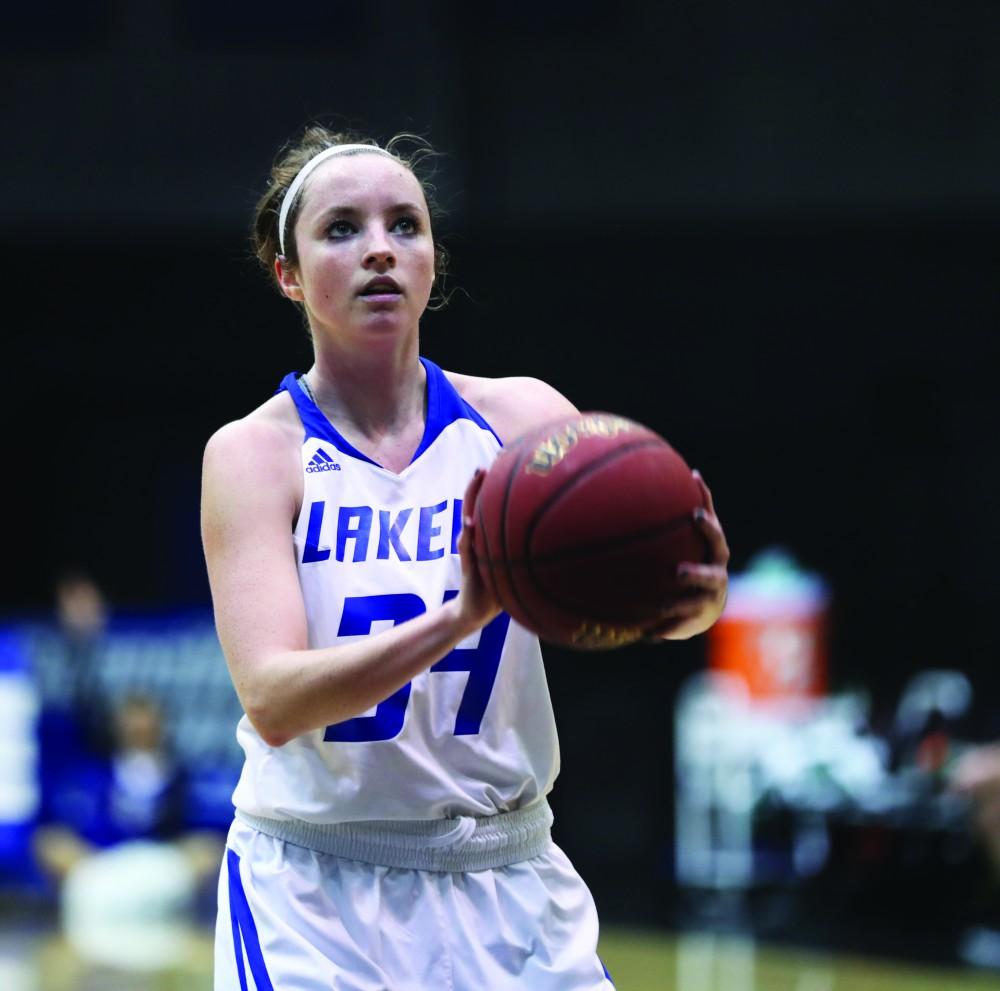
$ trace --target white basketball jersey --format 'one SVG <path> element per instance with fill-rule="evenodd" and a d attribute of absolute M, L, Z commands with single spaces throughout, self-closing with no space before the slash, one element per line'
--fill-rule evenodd
<path fill-rule="evenodd" d="M 244 715 L 236 732 L 247 758 L 233 801 L 239 811 L 269 819 L 299 819 L 316 823 L 490 815 L 530 805 L 549 791 L 558 772 L 559 756 L 555 726 L 538 640 L 503 613 L 369 713 L 300 736 L 279 748 L 267 746 Z M 437 606 L 458 592 L 462 576 L 457 548 L 463 492 L 476 469 L 491 464 L 501 445 L 489 425 L 463 400 L 436 364 L 421 358 L 427 377 L 426 431 L 411 463 L 398 475 L 380 467 L 344 440 L 290 374 L 281 383 L 296 404 L 305 432 L 302 450 L 305 495 L 293 537 L 312 648 L 345 644 L 377 633 Z"/>

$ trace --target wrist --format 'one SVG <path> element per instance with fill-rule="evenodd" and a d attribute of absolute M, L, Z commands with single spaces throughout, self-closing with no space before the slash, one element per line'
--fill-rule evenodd
<path fill-rule="evenodd" d="M 474 615 L 470 615 L 465 606 L 462 593 L 444 603 L 441 608 L 444 613 L 449 627 L 453 632 L 456 642 L 462 640 L 476 632 L 488 622 L 488 618 L 482 619 Z"/>

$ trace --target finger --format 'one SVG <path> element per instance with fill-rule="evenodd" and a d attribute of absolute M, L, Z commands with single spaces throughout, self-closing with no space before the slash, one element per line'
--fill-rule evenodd
<path fill-rule="evenodd" d="M 463 527 L 470 527 L 473 522 L 473 513 L 478 495 L 486 476 L 486 471 L 479 467 L 473 475 L 468 484 L 463 498 L 462 515 Z"/>
<path fill-rule="evenodd" d="M 657 623 L 672 621 L 678 619 L 688 619 L 702 612 L 708 603 L 712 601 L 713 595 L 701 589 L 689 589 L 682 591 L 663 607 L 655 621 Z"/>
<path fill-rule="evenodd" d="M 474 554 L 475 538 L 475 524 L 472 517 L 465 517 L 463 513 L 463 519 L 458 540 L 458 549 L 460 554 L 465 553 L 470 553 Z"/>
<path fill-rule="evenodd" d="M 475 525 L 475 503 L 481 484 L 482 469 L 478 469 L 467 486 L 462 503 L 462 510 L 461 525 L 458 542 L 458 549 L 460 554 L 470 557 L 475 557 L 474 545 Z"/>
<path fill-rule="evenodd" d="M 693 468 L 692 474 L 698 484 L 701 491 L 703 504 L 710 514 L 715 515 L 715 511 L 714 504 L 711 492 L 699 470 Z"/>
<path fill-rule="evenodd" d="M 690 621 L 697 618 L 702 610 L 702 603 L 685 604 L 670 609 L 652 626 L 645 631 L 643 639 L 655 641 L 662 639 L 667 635 L 676 631 Z"/>
<path fill-rule="evenodd" d="M 680 586 L 709 588 L 724 585 L 728 579 L 727 570 L 720 565 L 685 562 L 677 566 L 676 573 L 677 582 Z"/>
<path fill-rule="evenodd" d="M 717 518 L 707 510 L 700 507 L 693 510 L 693 517 L 696 525 L 705 537 L 709 545 L 713 562 L 723 565 L 728 563 L 730 552 L 723 532 Z"/>
<path fill-rule="evenodd" d="M 643 634 L 642 641 L 649 643 L 661 643 L 669 638 L 669 634 L 676 632 L 682 626 L 683 620 L 673 621 L 654 627 Z"/>

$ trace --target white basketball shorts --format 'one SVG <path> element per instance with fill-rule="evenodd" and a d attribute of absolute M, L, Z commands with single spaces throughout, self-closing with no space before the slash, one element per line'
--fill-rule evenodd
<path fill-rule="evenodd" d="M 597 955 L 598 919 L 591 894 L 563 852 L 549 840 L 539 855 L 492 869 L 457 871 L 388 867 L 317 851 L 265 833 L 237 819 L 230 831 L 221 872 L 215 950 L 215 991 L 610 991 L 615 987 Z"/>

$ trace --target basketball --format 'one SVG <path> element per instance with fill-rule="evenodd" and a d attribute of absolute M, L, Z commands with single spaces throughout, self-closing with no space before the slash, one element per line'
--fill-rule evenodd
<path fill-rule="evenodd" d="M 708 561 L 710 547 L 693 520 L 693 511 L 704 503 L 700 486 L 682 457 L 658 434 L 639 423 L 608 413 L 587 411 L 532 429 L 503 450 L 486 474 L 475 505 L 475 549 L 481 576 L 505 610 L 518 622 L 549 642 L 581 649 L 608 649 L 636 641 L 657 625 L 662 612 L 682 593 L 675 574 L 679 563 Z"/>

